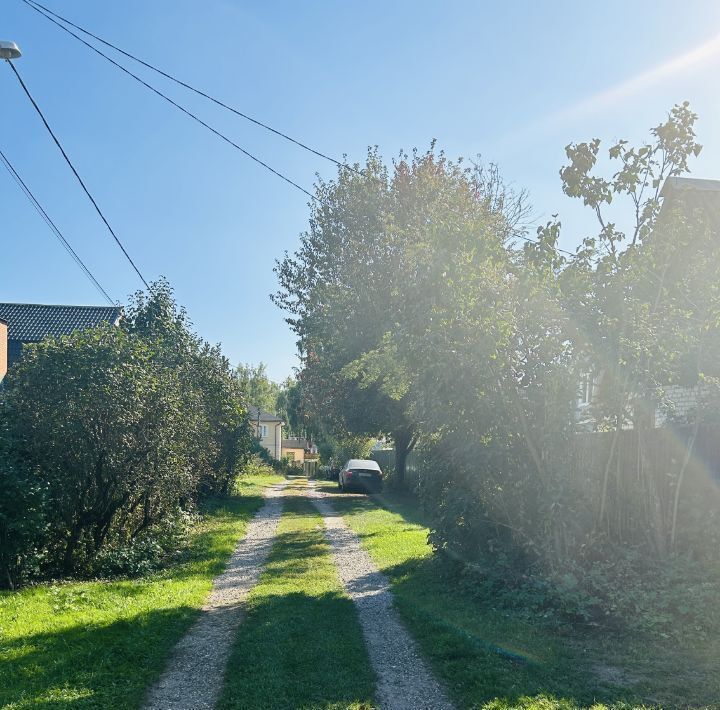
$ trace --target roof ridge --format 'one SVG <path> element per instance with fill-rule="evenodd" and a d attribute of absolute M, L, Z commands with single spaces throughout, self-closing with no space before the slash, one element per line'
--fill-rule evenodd
<path fill-rule="evenodd" d="M 120 304 L 116 305 L 96 305 L 62 304 L 29 303 L 21 302 L 0 302 L 0 306 L 37 306 L 45 308 L 65 308 L 88 309 L 92 308 L 115 309 L 121 309 L 124 307 Z"/>

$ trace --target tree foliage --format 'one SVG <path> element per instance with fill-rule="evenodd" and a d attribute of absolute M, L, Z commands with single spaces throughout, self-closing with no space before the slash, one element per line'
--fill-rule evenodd
<path fill-rule="evenodd" d="M 446 294 L 439 293 L 439 285 L 452 284 L 446 271 L 453 268 L 454 238 L 466 236 L 477 245 L 489 222 L 503 223 L 498 244 L 512 236 L 513 227 L 523 216 L 523 200 L 505 190 L 495 172 L 453 163 L 432 149 L 425 154 L 400 155 L 389 171 L 375 150 L 370 151 L 364 167 L 341 168 L 336 181 L 319 183 L 309 232 L 301 237 L 301 248 L 293 255 L 287 255 L 277 266 L 280 289 L 273 299 L 289 314 L 288 322 L 297 335 L 303 366 L 301 376 L 306 411 L 328 436 L 389 436 L 395 444 L 398 482 L 402 484 L 407 453 L 416 445 L 419 431 L 411 414 L 408 383 L 421 364 L 406 356 L 414 351 L 398 345 L 397 334 L 415 338 L 432 321 L 436 298 L 451 298 L 452 285 Z M 484 245 L 476 260 L 486 257 Z"/>
<path fill-rule="evenodd" d="M 245 364 L 238 365 L 235 374 L 241 388 L 245 393 L 249 404 L 265 411 L 276 413 L 278 399 L 282 387 L 268 378 L 266 365 L 262 362 L 257 365 Z"/>
<path fill-rule="evenodd" d="M 184 311 L 177 309 L 168 283 L 158 281 L 148 294 L 137 294 L 120 327 L 105 325 L 29 346 L 9 374 L 3 400 L 1 448 L 4 454 L 1 474 L 4 491 L 10 490 L 13 509 L 0 506 L 0 535 L 4 540 L 2 561 L 9 584 L 34 573 L 55 575 L 91 574 L 101 569 L 100 561 L 112 549 L 138 559 L 158 548 L 157 535 L 168 531 L 174 521 L 180 521 L 201 495 L 227 493 L 251 445 L 243 394 L 221 352 L 200 340 L 191 330 Z"/>
<path fill-rule="evenodd" d="M 678 192 L 662 192 L 668 180 L 685 174 L 701 149 L 694 132 L 696 115 L 682 103 L 637 148 L 622 140 L 606 149 L 599 139 L 567 146 L 568 163 L 560 172 L 564 193 L 583 202 L 597 219 L 598 231 L 585 237 L 573 256 L 557 250 L 562 224 L 555 219 L 539 227 L 532 240 L 524 229 L 527 201 L 504 184 L 496 170 L 451 161 L 436 151 L 403 155 L 387 167 L 373 150 L 364 165 L 341 169 L 335 181 L 320 182 L 309 228 L 296 254 L 286 256 L 277 266 L 280 288 L 275 298 L 296 334 L 302 365 L 299 375 L 305 411 L 331 444 L 348 436 L 388 435 L 394 442 L 400 471 L 408 451 L 419 441 L 417 488 L 433 519 L 432 543 L 456 559 L 502 570 L 509 585 L 528 578 L 528 571 L 567 591 L 595 564 L 626 579 L 633 564 L 651 568 L 679 555 L 710 556 L 720 533 L 718 517 L 707 499 L 713 488 L 688 483 L 688 471 L 700 469 L 693 447 L 703 426 L 719 420 L 720 318 L 717 223 L 708 220 L 708 212 Z M 673 418 L 670 391 L 675 386 L 693 387 L 697 406 L 684 417 L 689 429 L 656 431 L 658 410 Z M 594 381 L 594 399 L 583 422 L 578 420 L 578 386 L 583 379 Z M 585 441 L 592 442 L 593 467 L 577 458 Z M 585 590 L 599 604 L 601 579 Z M 653 446 L 672 452 L 667 461 L 657 461 Z M 624 605 L 617 594 L 606 594 L 607 604 Z M 587 441 L 579 433 L 581 427 L 597 433 Z"/>

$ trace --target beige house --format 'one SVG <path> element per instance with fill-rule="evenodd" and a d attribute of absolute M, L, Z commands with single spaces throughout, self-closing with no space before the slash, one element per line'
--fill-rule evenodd
<path fill-rule="evenodd" d="M 286 459 L 290 462 L 298 465 L 302 465 L 310 453 L 310 448 L 306 439 L 300 438 L 291 438 L 282 440 L 282 457 Z"/>
<path fill-rule="evenodd" d="M 269 453 L 274 458 L 278 460 L 282 459 L 283 452 L 282 447 L 282 428 L 284 424 L 283 420 L 275 415 L 251 406 L 249 409 L 249 419 L 255 434 L 261 444 Z"/>

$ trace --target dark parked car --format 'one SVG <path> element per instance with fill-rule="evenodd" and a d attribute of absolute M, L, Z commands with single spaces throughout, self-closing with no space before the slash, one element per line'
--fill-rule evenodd
<path fill-rule="evenodd" d="M 373 460 L 352 459 L 348 461 L 340 472 L 338 479 L 338 485 L 341 491 L 348 491 L 352 490 L 366 492 L 381 492 L 383 484 L 382 472 L 379 465 Z"/>

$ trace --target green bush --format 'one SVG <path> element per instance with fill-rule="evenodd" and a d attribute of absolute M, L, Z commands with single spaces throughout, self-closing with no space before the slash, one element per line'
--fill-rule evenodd
<path fill-rule="evenodd" d="M 154 283 L 149 296 L 138 294 L 120 327 L 105 325 L 29 346 L 7 376 L 0 417 L 0 585 L 13 587 L 36 578 L 140 573 L 182 548 L 188 520 L 201 497 L 228 494 L 249 454 L 251 439 L 242 390 L 221 353 L 192 334 L 185 313 L 176 307 L 167 282 Z"/>
<path fill-rule="evenodd" d="M 91 572 L 95 557 L 104 546 L 125 546 L 192 499 L 198 482 L 188 444 L 196 430 L 197 418 L 184 410 L 181 384 L 174 371 L 158 366 L 151 345 L 119 329 L 107 325 L 29 347 L 13 370 L 6 398 L 7 435 L 17 463 L 34 486 L 43 489 L 48 573 L 56 576 Z"/>

